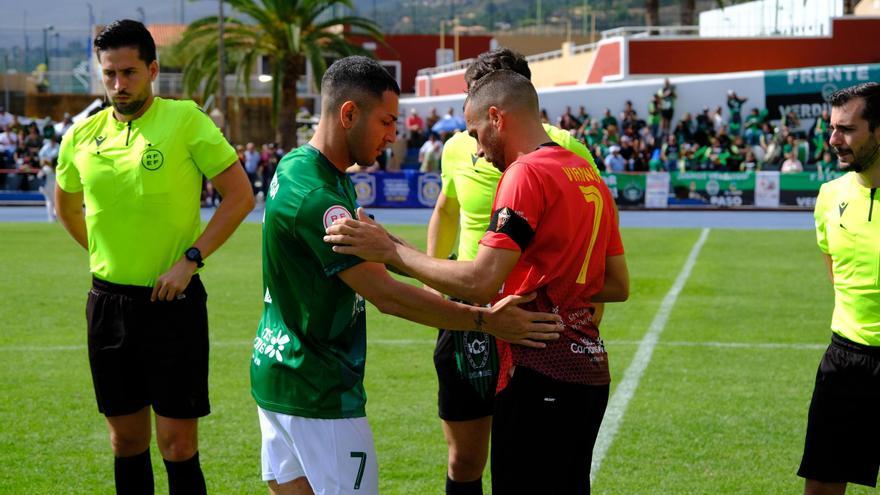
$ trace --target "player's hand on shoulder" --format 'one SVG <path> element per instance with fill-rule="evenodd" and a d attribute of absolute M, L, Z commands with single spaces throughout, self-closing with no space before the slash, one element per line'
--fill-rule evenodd
<path fill-rule="evenodd" d="M 370 218 L 362 207 L 357 209 L 358 220 L 350 219 L 340 219 L 326 229 L 326 234 L 323 239 L 326 243 L 332 244 L 334 252 L 354 255 L 369 261 L 387 264 L 391 259 L 395 250 L 395 239 L 379 224 Z"/>
<path fill-rule="evenodd" d="M 533 312 L 523 309 L 519 306 L 535 299 L 536 293 L 525 296 L 510 295 L 495 303 L 487 314 L 483 330 L 505 341 L 529 347 L 540 348 L 546 347 L 545 341 L 558 339 L 562 328 L 562 321 L 559 315 L 551 313 Z"/>

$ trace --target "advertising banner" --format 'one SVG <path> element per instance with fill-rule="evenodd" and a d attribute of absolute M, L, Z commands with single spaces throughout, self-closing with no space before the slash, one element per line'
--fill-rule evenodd
<path fill-rule="evenodd" d="M 780 172 L 776 171 L 760 171 L 756 173 L 755 200 L 755 206 L 765 208 L 777 208 L 780 204 Z"/>
<path fill-rule="evenodd" d="M 814 171 L 809 173 L 785 174 L 781 174 L 780 181 L 780 204 L 786 206 L 794 206 L 812 209 L 815 207 L 815 202 L 820 188 L 823 183 L 843 175 L 841 172 L 832 172 L 823 176 Z"/>
<path fill-rule="evenodd" d="M 873 81 L 880 81 L 880 64 L 829 66 L 770 71 L 765 71 L 765 106 L 769 112 L 769 118 L 773 120 L 779 119 L 792 109 L 800 120 L 807 120 L 807 126 L 825 110 L 830 111 L 830 106 L 827 102 L 828 97 L 835 91 L 864 82 Z"/>
<path fill-rule="evenodd" d="M 400 172 L 355 173 L 350 175 L 357 195 L 358 203 L 362 206 L 378 207 L 433 208 L 439 196 L 441 188 L 441 179 L 438 173 L 420 173 L 414 170 L 405 170 Z"/>
<path fill-rule="evenodd" d="M 615 174 L 601 174 L 604 180 L 617 204 L 617 205 L 626 207 L 645 206 L 646 176 L 643 174 L 625 174 L 621 173 Z"/>
<path fill-rule="evenodd" d="M 754 204 L 755 188 L 755 175 L 747 172 L 736 173 L 730 172 L 695 172 L 674 173 L 671 182 L 676 204 L 720 206 L 725 207 L 736 207 Z"/>
<path fill-rule="evenodd" d="M 646 177 L 646 189 L 645 204 L 646 208 L 667 208 L 668 204 L 670 187 L 670 177 L 669 173 L 663 172 L 661 173 L 649 173 Z"/>

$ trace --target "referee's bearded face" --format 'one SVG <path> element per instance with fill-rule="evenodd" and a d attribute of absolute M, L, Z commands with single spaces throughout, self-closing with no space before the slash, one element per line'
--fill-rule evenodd
<path fill-rule="evenodd" d="M 829 142 L 838 157 L 840 169 L 847 171 L 862 172 L 880 159 L 880 126 L 871 131 L 867 120 L 862 116 L 865 109 L 865 102 L 863 98 L 854 98 L 839 107 L 832 107 L 830 123 L 832 133 Z"/>
<path fill-rule="evenodd" d="M 493 119 L 489 112 L 496 107 L 491 107 L 482 115 L 478 115 L 476 111 L 468 100 L 464 109 L 464 114 L 468 132 L 470 136 L 477 140 L 478 145 L 477 152 L 477 156 L 481 157 L 503 172 L 507 167 L 506 157 L 502 143 L 497 134 L 497 130 L 493 124 Z"/>
<path fill-rule="evenodd" d="M 135 47 L 120 47 L 99 52 L 99 59 L 101 64 L 103 84 L 110 100 L 117 113 L 127 116 L 137 114 L 152 95 L 151 83 L 158 74 L 158 63 L 154 61 L 148 64 L 140 57 L 139 50 Z"/>
<path fill-rule="evenodd" d="M 349 128 L 347 135 L 347 144 L 351 161 L 360 165 L 367 166 L 372 165 L 388 146 L 396 141 L 398 113 L 398 95 L 392 91 L 385 91 L 381 100 L 375 99 L 368 105 L 345 102 L 341 108 L 342 113 L 343 125 Z"/>

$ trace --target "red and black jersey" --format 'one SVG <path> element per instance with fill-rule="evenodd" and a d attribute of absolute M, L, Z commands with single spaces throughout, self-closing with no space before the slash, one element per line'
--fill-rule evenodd
<path fill-rule="evenodd" d="M 501 364 L 498 391 L 506 386 L 510 365 L 525 366 L 557 380 L 581 384 L 604 385 L 610 382 L 606 352 L 597 327 L 593 322 L 591 297 L 603 288 L 606 257 L 624 254 L 619 230 L 616 209 L 610 191 L 592 166 L 582 158 L 561 147 L 547 145 L 521 157 L 505 171 L 498 186 L 493 206 L 492 220 L 481 244 L 494 248 L 520 250 L 522 255 L 505 281 L 498 299 L 512 294 L 523 295 L 537 291 L 537 299 L 522 307 L 530 310 L 557 313 L 562 316 L 565 327 L 559 339 L 551 342 L 543 349 L 535 349 L 498 342 Z"/>

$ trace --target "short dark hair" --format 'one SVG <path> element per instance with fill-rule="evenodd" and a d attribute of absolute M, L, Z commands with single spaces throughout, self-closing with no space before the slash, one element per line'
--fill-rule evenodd
<path fill-rule="evenodd" d="M 483 112 L 490 106 L 497 106 L 503 108 L 519 107 L 532 111 L 537 119 L 539 115 L 538 95 L 530 80 L 517 72 L 505 69 L 500 69 L 489 73 L 477 80 L 469 91 L 467 101 L 471 104 L 472 111 Z"/>
<path fill-rule="evenodd" d="M 869 129 L 872 133 L 880 124 L 880 83 L 874 82 L 867 82 L 836 91 L 829 98 L 832 107 L 840 107 L 852 100 L 857 98 L 861 98 L 865 101 L 865 106 L 861 116 L 869 122 Z"/>
<path fill-rule="evenodd" d="M 502 47 L 480 54 L 472 65 L 468 67 L 465 73 L 465 82 L 469 88 L 476 82 L 488 74 L 497 70 L 503 69 L 510 70 L 517 73 L 530 80 L 531 74 L 528 63 L 523 55 L 509 48 Z"/>
<path fill-rule="evenodd" d="M 151 34 L 141 22 L 129 19 L 115 21 L 105 27 L 96 37 L 94 41 L 95 52 L 100 56 L 100 52 L 125 47 L 136 48 L 139 53 L 139 58 L 149 65 L 156 60 L 156 46 Z"/>
<path fill-rule="evenodd" d="M 321 84 L 321 93 L 327 109 L 332 111 L 338 109 L 346 101 L 351 100 L 368 109 L 375 100 L 381 100 L 384 91 L 392 91 L 396 94 L 400 95 L 400 89 L 396 81 L 384 67 L 376 61 L 368 57 L 362 56 L 349 56 L 336 61 L 328 68 L 323 76 Z M 366 97 L 374 101 L 367 101 Z"/>

